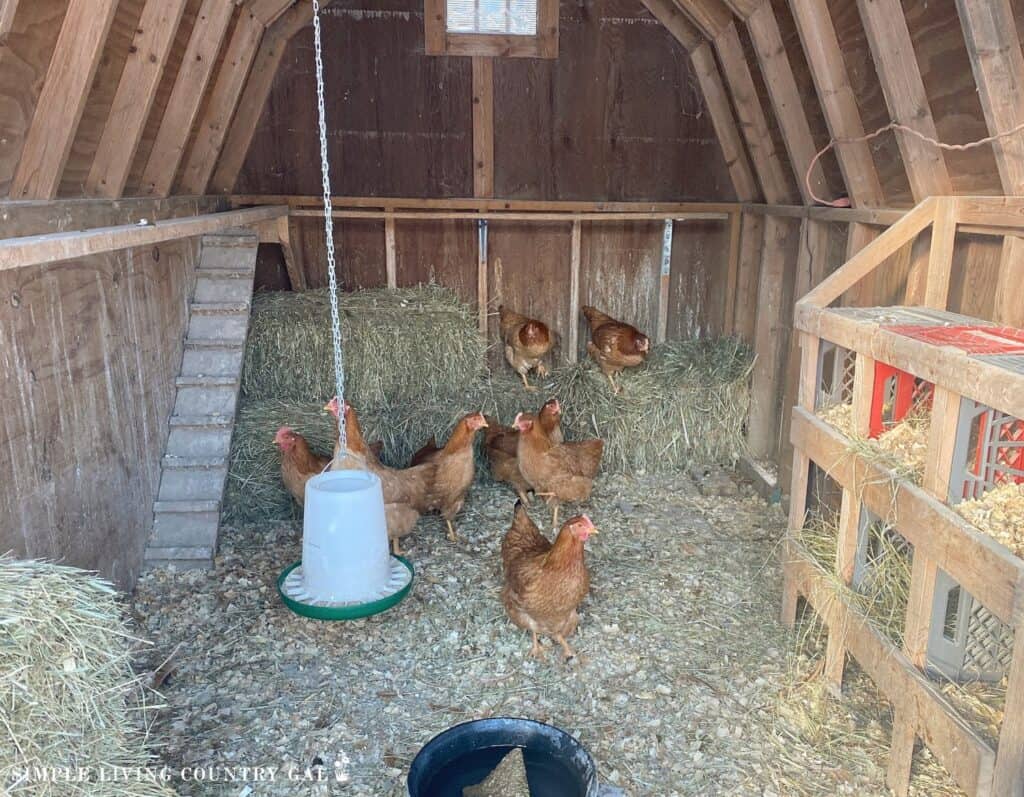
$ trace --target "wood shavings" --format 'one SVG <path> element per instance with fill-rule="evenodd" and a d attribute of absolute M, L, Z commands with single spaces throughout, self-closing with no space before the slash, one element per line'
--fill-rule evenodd
<path fill-rule="evenodd" d="M 978 529 L 992 537 L 1012 551 L 1015 555 L 1024 558 L 1024 484 L 1008 483 L 991 489 L 978 499 L 961 502 L 954 507 L 959 514 Z"/>

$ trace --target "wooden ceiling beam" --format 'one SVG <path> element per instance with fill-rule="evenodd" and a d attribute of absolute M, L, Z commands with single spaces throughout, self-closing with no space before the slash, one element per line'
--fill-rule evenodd
<path fill-rule="evenodd" d="M 676 4 L 683 10 L 706 38 L 713 39 L 733 21 L 733 14 L 721 0 L 675 0 Z"/>
<path fill-rule="evenodd" d="M 200 195 L 206 192 L 227 133 L 245 85 L 264 31 L 263 25 L 253 14 L 250 8 L 243 8 L 226 51 L 224 59 L 203 115 L 199 122 L 192 148 L 179 183 L 180 193 Z"/>
<path fill-rule="evenodd" d="M 696 76 L 726 163 L 732 185 L 738 199 L 747 202 L 752 201 L 759 197 L 759 188 L 748 159 L 737 125 L 727 93 L 710 46 L 698 29 L 672 0 L 641 0 L 652 15 L 662 23 L 679 43 L 689 52 Z"/>
<path fill-rule="evenodd" d="M 18 5 L 18 0 L 0 0 L 0 36 L 6 35 L 12 28 L 15 15 Z"/>
<path fill-rule="evenodd" d="M 937 138 L 937 132 L 900 0 L 856 0 L 891 118 L 926 136 Z M 953 193 L 952 182 L 941 150 L 904 131 L 897 131 L 897 139 L 915 201 L 919 202 L 929 196 L 945 196 Z"/>
<path fill-rule="evenodd" d="M 85 185 L 85 194 L 116 199 L 122 195 L 173 41 L 188 0 L 147 0 L 102 134 Z"/>
<path fill-rule="evenodd" d="M 757 10 L 761 3 L 761 0 L 723 0 L 726 4 L 733 12 L 737 16 L 742 20 L 746 20 L 752 13 Z"/>
<path fill-rule="evenodd" d="M 805 204 L 813 203 L 812 193 L 819 197 L 825 197 L 829 189 L 820 162 L 813 163 L 818 150 L 814 142 L 808 119 L 770 0 L 761 0 L 747 18 L 747 26 L 783 138 L 795 175 L 798 188 Z"/>
<path fill-rule="evenodd" d="M 210 190 L 215 193 L 231 193 L 251 145 L 258 123 L 271 91 L 274 79 L 289 41 L 312 20 L 312 5 L 301 1 L 286 11 L 265 33 L 222 148 L 220 158 L 210 184 Z"/>
<path fill-rule="evenodd" d="M 702 34 L 694 25 L 673 0 L 642 0 L 643 4 L 654 17 L 662 23 L 687 52 L 691 52 L 704 41 Z"/>
<path fill-rule="evenodd" d="M 727 91 L 723 83 L 709 43 L 704 41 L 691 52 L 691 60 L 723 154 L 734 190 L 739 201 L 748 202 L 757 199 L 761 194 L 753 172 L 732 110 Z"/>
<path fill-rule="evenodd" d="M 990 135 L 1007 131 L 1024 124 L 1024 57 L 1009 0 L 957 0 L 957 6 L 978 91 Z M 1024 132 L 992 142 L 1003 191 L 1007 195 L 1024 195 Z"/>
<path fill-rule="evenodd" d="M 737 115 L 766 201 L 770 204 L 789 204 L 793 200 L 782 161 L 774 146 L 764 110 L 761 105 L 735 24 L 731 19 L 713 40 L 725 79 L 730 89 Z"/>
<path fill-rule="evenodd" d="M 831 137 L 835 139 L 853 139 L 864 136 L 865 132 L 826 0 L 790 0 L 790 6 Z M 878 207 L 884 205 L 884 195 L 868 142 L 859 142 L 836 144 L 836 154 L 849 196 L 854 206 Z"/>
<path fill-rule="evenodd" d="M 64 167 L 67 161 L 117 7 L 117 0 L 70 0 L 12 183 L 11 197 L 17 199 L 51 199 L 56 197 Z"/>
<path fill-rule="evenodd" d="M 288 9 L 294 5 L 295 0 L 251 0 L 248 7 L 250 12 L 260 21 L 262 25 L 266 28 L 276 22 L 280 16 L 284 14 Z M 312 5 L 304 0 L 302 0 L 301 5 Z"/>
<path fill-rule="evenodd" d="M 204 0 L 199 12 L 153 146 L 142 177 L 141 194 L 168 197 L 204 94 L 216 63 L 217 57 L 235 8 L 222 0 Z"/>

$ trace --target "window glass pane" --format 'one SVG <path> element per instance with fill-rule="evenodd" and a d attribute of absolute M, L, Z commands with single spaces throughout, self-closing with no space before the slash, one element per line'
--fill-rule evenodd
<path fill-rule="evenodd" d="M 528 35 L 536 35 L 537 25 L 537 0 L 447 0 L 447 28 L 449 32 L 470 33 Z"/>

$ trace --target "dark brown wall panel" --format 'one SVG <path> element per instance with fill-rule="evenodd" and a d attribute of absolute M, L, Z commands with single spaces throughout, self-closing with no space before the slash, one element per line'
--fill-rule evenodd
<path fill-rule="evenodd" d="M 385 287 L 386 275 L 384 252 L 384 225 L 382 221 L 360 219 L 356 220 L 334 220 L 336 270 L 339 286 L 343 290 Z M 328 286 L 326 243 L 323 219 L 313 217 L 296 217 L 291 219 L 291 242 L 299 262 L 305 271 L 309 288 Z"/>
<path fill-rule="evenodd" d="M 728 222 L 710 221 L 696 221 L 676 224 L 674 228 L 670 284 L 667 335 L 668 339 L 699 337 L 721 334 L 723 330 L 725 297 L 728 277 L 729 227 Z"/>
<path fill-rule="evenodd" d="M 475 304 L 477 300 L 477 224 L 472 221 L 448 220 L 423 221 L 415 220 L 397 220 L 395 227 L 397 285 L 403 287 L 434 282 L 450 288 L 465 302 Z"/>
<path fill-rule="evenodd" d="M 495 191 L 498 196 L 538 199 L 653 200 L 734 198 L 726 169 L 685 52 L 637 0 L 600 0 L 562 4 L 559 60 L 495 58 Z M 469 58 L 424 56 L 422 3 L 398 0 L 379 5 L 351 0 L 334 4 L 324 16 L 327 105 L 333 192 L 348 195 L 442 197 L 472 195 L 472 157 L 471 66 Z M 318 194 L 320 186 L 311 28 L 305 29 L 290 43 L 235 189 L 240 193 Z"/>

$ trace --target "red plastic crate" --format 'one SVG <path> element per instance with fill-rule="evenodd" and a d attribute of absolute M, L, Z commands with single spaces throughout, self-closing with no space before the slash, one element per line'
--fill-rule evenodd
<path fill-rule="evenodd" d="M 895 325 L 884 328 L 897 333 L 936 346 L 952 346 L 973 355 L 1024 354 L 1024 330 L 1008 327 L 978 326 L 932 326 Z"/>

